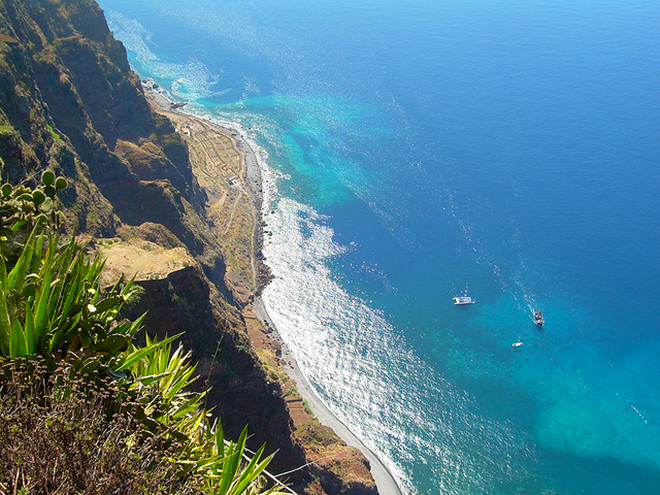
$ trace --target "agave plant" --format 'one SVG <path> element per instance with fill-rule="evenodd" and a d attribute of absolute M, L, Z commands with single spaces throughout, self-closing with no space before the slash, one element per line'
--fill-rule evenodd
<path fill-rule="evenodd" d="M 177 336 L 164 339 L 159 342 L 146 336 L 146 345 L 142 348 L 132 347 L 124 353 L 119 360 L 118 370 L 128 372 L 131 382 L 130 389 L 139 392 L 142 397 L 150 397 L 144 404 L 145 412 L 158 421 L 166 423 L 175 431 L 183 435 L 184 440 L 178 461 L 195 464 L 188 467 L 205 477 L 207 488 L 206 493 L 213 495 L 244 495 L 257 494 L 270 495 L 285 494 L 276 487 L 265 489 L 263 476 L 272 456 L 263 457 L 264 445 L 249 459 L 246 455 L 245 447 L 248 431 L 246 426 L 236 443 L 225 440 L 220 421 L 213 425 L 209 424 L 210 411 L 201 407 L 205 393 L 187 393 L 185 389 L 195 381 L 195 367 L 189 363 L 190 353 L 185 353 L 180 345 L 174 352 L 171 343 Z"/>
<path fill-rule="evenodd" d="M 151 339 L 147 333 L 145 347 L 135 347 L 132 343 L 128 350 L 120 356 L 116 370 L 120 372 L 129 371 L 131 380 L 130 389 L 138 391 L 144 396 L 151 394 L 155 401 L 147 406 L 153 416 L 156 411 L 155 418 L 164 421 L 174 422 L 178 431 L 187 434 L 196 431 L 205 416 L 205 411 L 200 410 L 206 392 L 198 393 L 187 392 L 187 388 L 196 380 L 195 372 L 196 366 L 189 364 L 190 352 L 185 353 L 181 345 L 172 353 L 172 342 L 178 335 L 159 341 Z"/>
<path fill-rule="evenodd" d="M 222 429 L 219 422 L 216 428 L 210 430 L 207 434 L 206 446 L 208 459 L 213 460 L 201 466 L 207 482 L 208 493 L 214 495 L 233 495 L 250 494 L 287 495 L 292 492 L 283 492 L 276 486 L 264 491 L 263 487 L 264 483 L 262 476 L 273 455 L 262 458 L 265 445 L 261 446 L 259 450 L 249 458 L 245 455 L 245 446 L 248 431 L 246 426 L 236 442 L 228 442 L 224 439 Z"/>
<path fill-rule="evenodd" d="M 115 317 L 131 293 L 133 283 L 132 279 L 120 291 L 117 286 L 105 295 L 101 293 L 99 279 L 104 263 L 101 258 L 90 259 L 74 239 L 62 247 L 58 247 L 58 237 L 44 234 L 37 223 L 29 236 L 17 261 L 9 273 L 4 259 L 0 258 L 0 355 L 12 358 L 35 354 L 48 355 L 61 359 L 81 349 L 109 357 L 128 347 L 133 336 L 138 330 L 142 321 L 115 323 Z"/>
<path fill-rule="evenodd" d="M 127 348 L 140 326 L 141 320 L 116 324 L 115 317 L 132 291 L 132 280 L 119 291 L 117 287 L 103 295 L 100 289 L 99 278 L 105 262 L 100 258 L 90 258 L 73 238 L 63 246 L 52 232 L 58 226 L 61 214 L 54 206 L 58 192 L 67 186 L 66 180 L 47 169 L 42 175 L 40 185 L 33 189 L 23 185 L 4 184 L 0 189 L 0 243 L 3 253 L 12 253 L 7 258 L 0 253 L 0 356 L 14 358 L 38 354 L 64 359 L 82 351 L 110 357 Z M 31 228 L 25 236 L 20 233 L 27 227 Z"/>
<path fill-rule="evenodd" d="M 214 425 L 209 424 L 210 411 L 202 407 L 205 393 L 191 393 L 187 389 L 195 380 L 195 367 L 189 363 L 190 355 L 180 346 L 173 350 L 172 343 L 179 335 L 156 341 L 146 336 L 145 346 L 136 346 L 132 340 L 141 327 L 144 316 L 134 321 L 120 320 L 117 315 L 132 293 L 134 281 L 102 291 L 99 281 L 105 262 L 101 257 L 91 258 L 73 238 L 65 244 L 47 228 L 57 225 L 59 215 L 52 204 L 58 190 L 66 186 L 66 181 L 47 170 L 42 176 L 42 185 L 34 189 L 6 184 L 0 188 L 0 341 L 0 361 L 39 355 L 43 360 L 66 365 L 81 377 L 100 372 L 117 380 L 117 390 L 107 411 L 133 412 L 135 418 L 152 434 L 174 439 L 169 445 L 177 447 L 165 453 L 184 475 L 203 476 L 206 487 L 205 492 L 211 495 L 275 495 L 281 493 L 277 488 L 264 489 L 263 476 L 271 457 L 263 458 L 264 446 L 248 459 L 245 453 L 247 426 L 236 442 L 226 441 L 219 422 Z M 11 250 L 5 233 L 13 235 Z M 31 228 L 28 234 L 19 234 L 27 228 Z M 6 258 L 3 253 L 13 253 Z"/>

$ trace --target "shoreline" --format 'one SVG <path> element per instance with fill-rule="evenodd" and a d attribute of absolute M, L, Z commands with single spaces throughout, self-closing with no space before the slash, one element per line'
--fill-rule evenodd
<path fill-rule="evenodd" d="M 347 444 L 360 450 L 370 463 L 370 470 L 380 495 L 404 495 L 393 475 L 378 456 L 372 451 L 332 412 L 318 395 L 299 367 L 289 348 L 281 338 L 260 297 L 256 297 L 254 302 L 253 309 L 254 313 L 265 326 L 272 329 L 281 350 L 281 357 L 285 371 L 289 377 L 294 383 L 301 396 L 306 400 L 319 422 L 324 425 L 329 427 Z"/>
<path fill-rule="evenodd" d="M 261 167 L 255 150 L 240 130 L 181 110 L 183 105 L 177 106 L 155 87 L 143 84 L 145 95 L 150 96 L 159 109 L 166 112 L 179 113 L 188 117 L 201 120 L 213 126 L 234 141 L 245 164 L 245 182 L 254 210 L 255 222 L 253 236 L 253 268 L 257 281 L 255 294 L 252 300 L 253 312 L 265 328 L 272 330 L 271 338 L 275 339 L 281 350 L 283 367 L 303 398 L 309 405 L 320 423 L 332 429 L 347 445 L 357 448 L 368 459 L 372 476 L 380 495 L 404 495 L 394 477 L 382 460 L 363 443 L 327 406 L 319 396 L 299 368 L 291 352 L 274 325 L 261 299 L 260 295 L 270 279 L 270 272 L 264 262 L 262 253 L 263 227 L 262 208 L 263 200 Z"/>

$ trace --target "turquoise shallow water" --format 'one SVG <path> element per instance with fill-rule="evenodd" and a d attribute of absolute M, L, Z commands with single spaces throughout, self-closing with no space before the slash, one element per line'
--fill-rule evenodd
<path fill-rule="evenodd" d="M 407 493 L 427 494 L 660 494 L 659 279 L 660 105 L 659 36 L 660 5 L 653 1 L 503 2 L 388 1 L 376 3 L 336 0 L 313 5 L 299 1 L 234 1 L 106 0 L 102 2 L 116 35 L 128 46 L 130 63 L 144 77 L 154 77 L 172 97 L 190 102 L 192 111 L 218 119 L 238 121 L 259 147 L 267 163 L 265 219 L 270 236 L 263 252 L 276 278 L 263 295 L 269 311 L 303 369 L 331 409 L 385 460 Z M 467 288 L 478 304 L 455 308 L 450 298 Z M 541 331 L 532 324 L 532 309 L 542 307 L 548 324 Z"/>

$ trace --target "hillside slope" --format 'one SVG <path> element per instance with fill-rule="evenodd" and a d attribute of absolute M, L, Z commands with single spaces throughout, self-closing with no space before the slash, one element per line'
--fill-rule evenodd
<path fill-rule="evenodd" d="M 137 75 L 130 70 L 123 45 L 111 35 L 101 9 L 93 0 L 0 0 L 0 165 L 3 182 L 29 182 L 48 166 L 68 179 L 70 186 L 62 194 L 68 232 L 75 232 L 101 250 L 111 244 L 121 244 L 130 257 L 158 266 L 142 282 L 145 292 L 135 312 L 148 311 L 147 327 L 156 334 L 186 332 L 182 340 L 201 364 L 202 378 L 200 385 L 214 388 L 209 398 L 222 420 L 228 437 L 236 438 L 246 423 L 250 425 L 252 449 L 265 442 L 269 452 L 278 451 L 269 469 L 275 473 L 293 470 L 309 461 L 296 436 L 280 385 L 266 373 L 248 339 L 244 320 L 236 301 L 246 298 L 228 280 L 222 244 L 213 233 L 207 211 L 208 196 L 193 173 L 188 148 L 170 120 L 150 108 Z M 309 470 L 303 468 L 288 478 L 303 493 L 374 493 L 373 485 L 352 484 L 350 488 L 334 475 L 332 487 L 313 480 Z"/>

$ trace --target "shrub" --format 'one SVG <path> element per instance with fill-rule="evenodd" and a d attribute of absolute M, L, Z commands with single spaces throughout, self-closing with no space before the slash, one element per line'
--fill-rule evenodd
<path fill-rule="evenodd" d="M 178 494 L 182 495 L 203 493 L 204 481 L 202 477 L 182 469 L 183 457 L 171 455 L 179 448 L 177 444 L 167 440 L 165 436 L 152 434 L 130 411 L 128 403 L 123 409 L 114 410 L 117 396 L 121 391 L 120 386 L 106 377 L 94 385 L 62 363 L 52 371 L 42 363 L 15 360 L 4 365 L 0 391 L 0 466 L 0 493 L 61 494 L 79 493 L 94 494 Z"/>
<path fill-rule="evenodd" d="M 132 341 L 144 318 L 133 321 L 119 318 L 121 307 L 132 295 L 132 280 L 103 291 L 99 281 L 105 260 L 89 257 L 73 238 L 63 244 L 54 232 L 60 215 L 54 207 L 57 191 L 67 185 L 46 170 L 37 189 L 6 184 L 0 190 L 0 223 L 6 236 L 0 237 L 0 451 L 0 493 L 88 493 L 92 494 L 201 493 L 212 495 L 277 494 L 276 488 L 266 489 L 262 476 L 271 457 L 262 458 L 263 447 L 249 459 L 244 456 L 247 427 L 235 443 L 225 441 L 221 425 L 209 423 L 210 412 L 202 407 L 204 394 L 186 392 L 195 377 L 195 370 L 181 346 L 173 350 L 171 343 L 177 336 L 158 341 L 147 338 L 144 346 L 137 346 Z"/>

